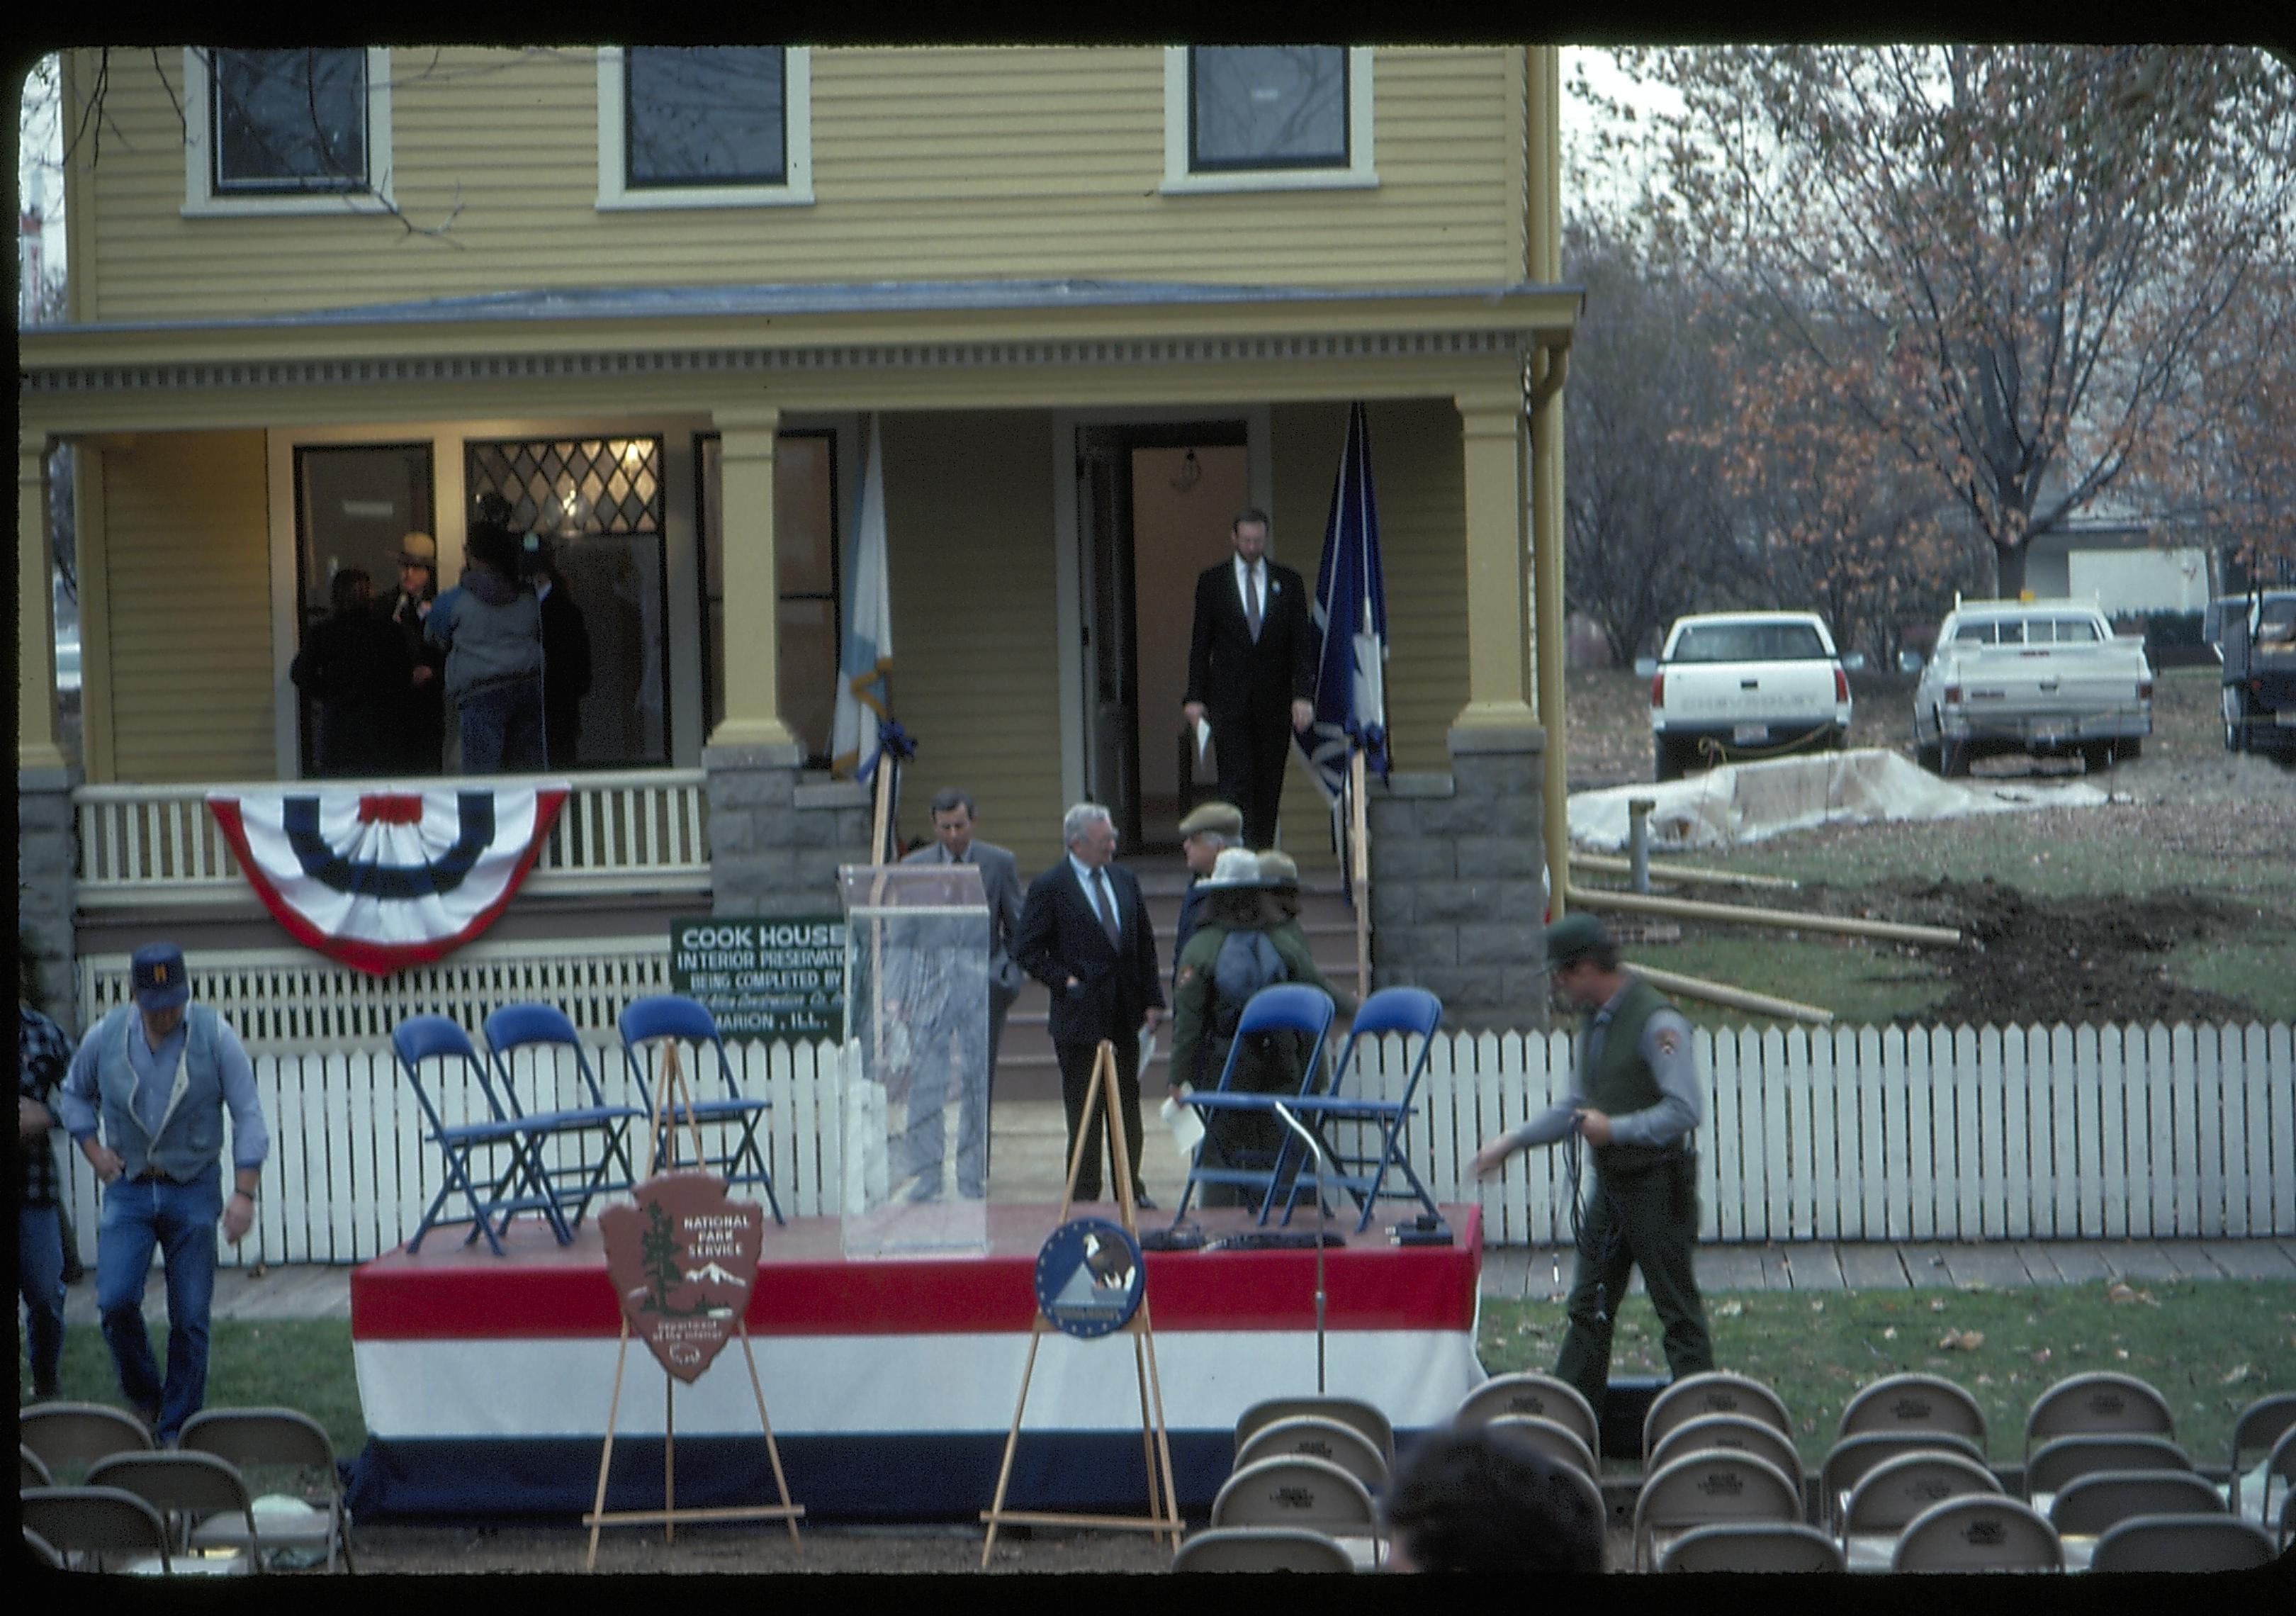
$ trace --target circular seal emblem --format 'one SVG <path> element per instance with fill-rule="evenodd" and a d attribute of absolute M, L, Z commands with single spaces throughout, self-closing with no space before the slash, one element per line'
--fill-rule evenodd
<path fill-rule="evenodd" d="M 1085 1340 L 1103 1336 L 1123 1326 L 1139 1308 L 1144 1279 L 1144 1258 L 1136 1239 L 1119 1224 L 1098 1218 L 1078 1218 L 1055 1228 L 1039 1251 L 1034 1279 L 1036 1299 L 1043 1317 L 1064 1333 Z"/>

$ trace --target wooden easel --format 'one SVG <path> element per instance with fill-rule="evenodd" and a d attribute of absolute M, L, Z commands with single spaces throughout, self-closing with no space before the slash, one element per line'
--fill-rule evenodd
<path fill-rule="evenodd" d="M 988 1568 L 999 1525 L 1073 1525 L 1168 1533 L 1176 1552 L 1184 1529 L 1177 1507 L 1167 1426 L 1161 1401 L 1144 1271 L 1139 1304 L 1132 1317 L 1112 1333 L 1133 1337 L 1148 1480 L 1148 1513 L 1144 1517 L 1005 1511 L 1004 1505 L 1037 1350 L 1045 1335 L 1056 1330 L 1039 1311 L 1032 1322 L 1031 1339 L 993 1505 L 980 1516 L 988 1527 L 980 1565 Z M 1096 1108 L 1105 1112 L 1121 1225 L 1137 1239 L 1136 1202 L 1129 1165 L 1129 1141 L 1120 1107 L 1115 1102 L 1116 1077 L 1113 1046 L 1105 1039 L 1100 1045 L 1082 1109 L 1058 1224 L 1068 1223 L 1086 1144 Z"/>
<path fill-rule="evenodd" d="M 665 1370 L 664 1502 L 662 1510 L 606 1512 L 604 1505 L 630 1329 L 627 1314 L 621 1321 L 612 1393 L 592 1511 L 581 1518 L 591 1532 L 585 1571 L 594 1571 L 601 1529 L 606 1525 L 663 1525 L 666 1543 L 673 1543 L 676 1521 L 783 1520 L 787 1522 L 794 1550 L 803 1550 L 796 1522 L 806 1511 L 791 1502 L 767 1409 L 745 1317 L 736 1323 L 780 1499 L 779 1505 L 676 1509 L 674 1483 L 674 1378 Z M 683 1109 L 697 1165 L 704 1161 L 701 1132 L 675 1043 L 665 1043 L 657 1103 L 650 1114 L 645 1179 L 665 1168 L 676 1168 L 673 1112 Z"/>
<path fill-rule="evenodd" d="M 1349 856 L 1357 939 L 1357 992 L 1358 1003 L 1370 994 L 1369 919 L 1370 913 L 1365 752 L 1361 747 L 1349 747 Z"/>

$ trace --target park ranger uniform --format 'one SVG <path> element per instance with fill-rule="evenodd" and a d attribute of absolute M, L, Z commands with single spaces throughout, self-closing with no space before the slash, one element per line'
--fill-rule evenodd
<path fill-rule="evenodd" d="M 1638 1267 L 1663 1328 L 1663 1347 L 1673 1379 L 1713 1368 L 1713 1353 L 1693 1274 L 1693 1249 L 1698 1221 L 1695 1153 L 1689 1140 L 1704 1116 L 1687 1018 L 1641 978 L 1630 976 L 1627 986 L 1587 1018 L 1569 1099 L 1536 1117 L 1512 1136 L 1515 1147 L 1551 1144 L 1571 1135 L 1574 1110 L 1599 1110 L 1611 1120 L 1612 1144 L 1595 1148 L 1595 1187 L 1579 1230 L 1574 1277 L 1567 1305 L 1570 1325 L 1555 1369 L 1601 1412 L 1608 1378 L 1612 1328 L 1632 1268 Z"/>

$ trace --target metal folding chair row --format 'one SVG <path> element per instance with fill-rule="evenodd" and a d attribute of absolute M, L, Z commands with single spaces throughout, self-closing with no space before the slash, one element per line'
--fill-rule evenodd
<path fill-rule="evenodd" d="M 465 1029 L 442 1015 L 416 1015 L 403 1021 L 392 1033 L 392 1049 L 444 1165 L 444 1179 L 407 1245 L 414 1252 L 437 1222 L 457 1194 L 468 1210 L 468 1244 L 483 1235 L 496 1256 L 512 1221 L 521 1211 L 540 1213 L 560 1244 L 569 1244 L 594 1198 L 632 1188 L 640 1177 L 628 1144 L 633 1123 L 653 1116 L 652 1079 L 659 1080 L 666 1048 L 679 1043 L 714 1054 L 718 1092 L 690 1095 L 693 1122 L 730 1131 L 730 1144 L 721 1154 L 693 1164 L 721 1172 L 730 1184 L 760 1185 L 777 1224 L 783 1222 L 758 1131 L 771 1101 L 743 1094 L 708 1008 L 679 995 L 639 998 L 626 1008 L 618 1022 L 625 1061 L 641 1104 L 610 1103 L 570 1020 L 554 1006 L 529 1003 L 498 1008 L 483 1023 L 489 1059 L 482 1061 Z M 424 1079 L 425 1064 L 437 1062 L 439 1075 L 462 1074 L 476 1120 L 452 1123 Z M 543 1103 L 536 1077 L 546 1065 L 554 1079 L 562 1052 L 571 1052 L 578 1103 L 564 1105 Z M 676 1164 L 685 1109 L 664 1119 L 653 1142 L 658 1162 Z M 559 1154 L 567 1141 L 578 1144 L 570 1161 Z M 524 1069 L 529 1095 L 521 1096 L 521 1068 Z"/>

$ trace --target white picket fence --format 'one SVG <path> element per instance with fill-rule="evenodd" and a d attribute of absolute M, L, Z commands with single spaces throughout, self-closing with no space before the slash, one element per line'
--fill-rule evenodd
<path fill-rule="evenodd" d="M 2296 1235 L 2296 1029 L 2281 1026 L 1774 1030 L 1695 1034 L 1712 1110 L 1698 1137 L 1703 1238 L 1723 1242 L 2277 1237 Z M 414 1099 L 385 1051 L 256 1054 L 257 1083 L 275 1141 L 256 1232 L 225 1261 L 353 1263 L 393 1249 L 410 1233 L 441 1180 Z M 1417 1097 L 1409 1155 L 1439 1202 L 1480 1202 L 1488 1244 L 1546 1244 L 1569 1239 L 1568 1181 L 1559 1151 L 1520 1153 L 1491 1182 L 1462 1181 L 1475 1149 L 1565 1094 L 1572 1038 L 1562 1032 L 1439 1036 Z M 832 1215 L 841 1204 L 841 1095 L 849 1060 L 840 1045 L 732 1045 L 729 1051 L 745 1091 L 771 1098 L 769 1159 L 782 1207 L 790 1217 Z M 529 1105 L 583 1103 L 570 1056 L 521 1084 Z M 76 1151 L 59 1151 L 78 1228 L 97 1227 L 94 1180 Z M 1400 1043 L 1389 1038 L 1365 1061 L 1365 1091 L 1391 1096 L 1402 1085 Z M 588 1052 L 610 1100 L 636 1100 L 618 1045 L 599 1041 Z M 432 1087 L 449 1123 L 486 1114 L 474 1084 Z M 717 1074 L 688 1052 L 685 1068 L 711 1093 Z"/>

